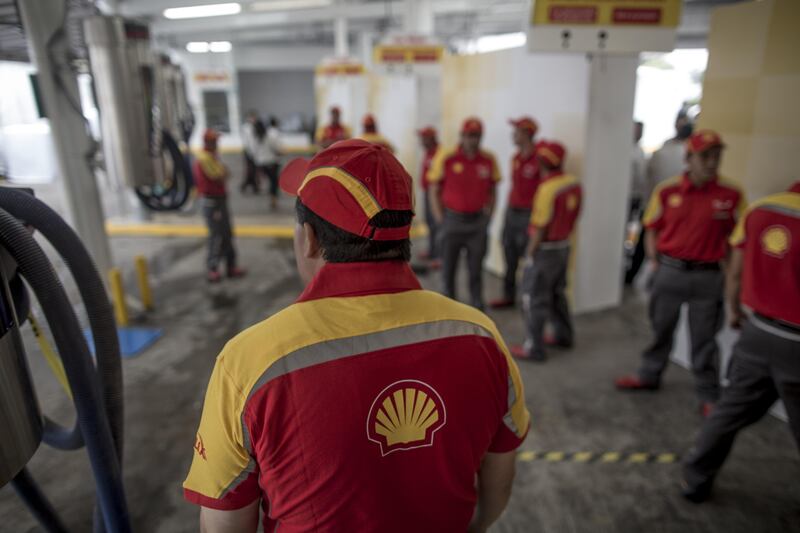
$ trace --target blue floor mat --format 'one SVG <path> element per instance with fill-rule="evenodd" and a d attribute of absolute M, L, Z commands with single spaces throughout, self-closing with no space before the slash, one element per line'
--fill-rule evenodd
<path fill-rule="evenodd" d="M 117 329 L 120 346 L 121 356 L 124 358 L 131 358 L 141 354 L 145 350 L 158 340 L 163 335 L 163 330 L 156 328 L 132 327 L 120 327 Z M 91 353 L 95 356 L 95 347 L 90 329 L 85 329 L 84 335 L 89 346 Z"/>

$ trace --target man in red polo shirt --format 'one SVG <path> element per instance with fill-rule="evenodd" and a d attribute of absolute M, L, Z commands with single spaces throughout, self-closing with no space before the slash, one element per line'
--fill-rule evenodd
<path fill-rule="evenodd" d="M 427 176 L 434 158 L 439 150 L 439 145 L 435 128 L 431 127 L 426 127 L 418 131 L 418 135 L 424 152 L 421 168 L 420 179 L 421 187 L 424 193 L 425 209 L 425 221 L 428 228 L 428 251 L 423 255 L 433 263 L 439 261 L 438 246 L 438 224 L 432 212 L 431 201 L 429 195 L 429 182 Z"/>
<path fill-rule="evenodd" d="M 491 308 L 502 308 L 513 307 L 516 297 L 517 266 L 523 256 L 528 243 L 528 229 L 534 196 L 541 179 L 535 151 L 534 137 L 538 129 L 537 123 L 531 117 L 524 117 L 509 121 L 514 128 L 513 140 L 518 149 L 511 162 L 512 181 L 502 238 L 506 267 L 503 298 L 490 302 Z"/>
<path fill-rule="evenodd" d="M 349 139 L 351 136 L 350 128 L 341 123 L 341 110 L 337 105 L 330 108 L 330 122 L 328 125 L 319 127 L 315 136 L 318 145 L 323 149 L 328 147 L 334 143 L 343 140 Z"/>
<path fill-rule="evenodd" d="M 795 441 L 800 449 L 800 303 L 800 180 L 786 192 L 768 196 L 754 203 L 739 222 L 730 239 L 733 249 L 727 271 L 726 289 L 731 326 L 742 331 L 734 350 L 728 372 L 729 382 L 711 416 L 704 424 L 684 465 L 683 495 L 692 502 L 701 503 L 710 496 L 714 479 L 728 456 L 738 431 L 762 418 L 778 398 L 783 400 Z"/>
<path fill-rule="evenodd" d="M 204 148 L 197 157 L 193 167 L 193 174 L 204 216 L 209 232 L 207 261 L 207 280 L 213 284 L 223 279 L 218 269 L 220 262 L 225 261 L 228 276 L 232 278 L 245 276 L 246 271 L 237 266 L 236 251 L 233 242 L 233 234 L 230 214 L 228 208 L 226 183 L 230 176 L 227 168 L 219 159 L 217 149 L 219 134 L 216 130 L 208 129 L 203 134 Z"/>
<path fill-rule="evenodd" d="M 482 278 L 483 261 L 487 250 L 488 227 L 495 205 L 495 186 L 501 178 L 494 154 L 480 148 L 483 128 L 478 118 L 469 118 L 463 123 L 460 144 L 456 149 L 440 152 L 434 160 L 428 175 L 433 214 L 441 224 L 444 294 L 453 299 L 456 295 L 455 280 L 461 250 L 466 250 L 471 304 L 478 309 L 483 309 Z"/>
<path fill-rule="evenodd" d="M 708 416 L 719 395 L 718 345 L 715 338 L 723 322 L 723 284 L 722 263 L 728 255 L 728 239 L 745 205 L 744 195 L 740 188 L 717 175 L 724 146 L 719 135 L 711 130 L 700 130 L 689 137 L 687 144 L 687 171 L 658 185 L 652 195 L 643 219 L 647 231 L 645 244 L 647 256 L 655 272 L 650 305 L 650 315 L 655 339 L 642 355 L 642 364 L 637 375 L 624 376 L 616 380 L 616 387 L 622 390 L 654 390 L 658 388 L 673 345 L 674 332 L 679 319 L 681 306 L 688 302 L 692 366 L 702 415 Z"/>
<path fill-rule="evenodd" d="M 421 288 L 409 265 L 413 200 L 412 179 L 387 149 L 359 140 L 339 142 L 310 161 L 295 160 L 284 169 L 280 184 L 287 193 L 298 195 L 294 247 L 300 277 L 308 284 L 296 303 L 233 338 L 218 357 L 207 392 L 190 472 L 183 486 L 186 499 L 201 506 L 201 530 L 210 533 L 250 533 L 257 529 L 259 504 L 264 512 L 264 531 L 271 532 L 483 532 L 501 514 L 511 492 L 516 450 L 528 432 L 529 418 L 519 372 L 492 321 L 477 310 Z"/>
<path fill-rule="evenodd" d="M 550 320 L 554 330 L 554 344 L 566 348 L 572 346 L 574 333 L 568 304 L 565 293 L 570 252 L 570 238 L 580 213 L 582 202 L 582 187 L 576 178 L 562 171 L 567 150 L 560 143 L 541 141 L 536 148 L 536 153 L 543 178 L 537 189 L 529 222 L 530 239 L 525 252 L 527 262 L 523 277 L 523 317 L 527 327 L 524 346 L 511 348 L 515 356 L 538 362 L 546 361 L 544 334 L 545 323 Z"/>

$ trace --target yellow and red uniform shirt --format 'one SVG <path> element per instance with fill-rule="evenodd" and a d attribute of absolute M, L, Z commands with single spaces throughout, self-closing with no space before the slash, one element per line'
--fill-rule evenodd
<path fill-rule="evenodd" d="M 742 284 L 740 298 L 742 303 L 759 314 L 800 327 L 800 186 L 796 192 L 786 192 L 768 196 L 751 205 L 736 227 L 730 238 L 730 245 L 743 250 Z"/>
<path fill-rule="evenodd" d="M 386 148 L 392 152 L 394 152 L 394 148 L 392 144 L 382 135 L 378 133 L 369 132 L 361 134 L 360 139 L 361 139 L 374 144 L 377 144 Z"/>
<path fill-rule="evenodd" d="M 338 124 L 332 124 L 322 127 L 317 130 L 316 137 L 317 142 L 320 143 L 327 141 L 334 142 L 351 138 L 351 133 L 350 128 L 340 123 Z"/>
<path fill-rule="evenodd" d="M 428 173 L 428 183 L 440 183 L 442 204 L 446 209 L 460 213 L 468 214 L 477 213 L 486 207 L 492 197 L 495 185 L 501 178 L 498 166 L 494 156 L 490 151 L 480 150 L 473 158 L 468 157 L 460 147 L 450 151 L 440 150 L 434 158 Z"/>
<path fill-rule="evenodd" d="M 644 227 L 658 232 L 657 251 L 661 254 L 686 261 L 717 262 L 725 258 L 728 250 L 727 240 L 746 204 L 744 193 L 739 187 L 723 179 L 716 178 L 699 187 L 695 186 L 685 174 L 665 181 L 657 186 L 652 194 L 643 219 Z"/>
<path fill-rule="evenodd" d="M 238 509 L 262 498 L 266 532 L 335 531 L 466 531 L 476 505 L 475 477 L 486 451 L 502 453 L 518 448 L 528 431 L 529 419 L 519 372 L 491 319 L 476 310 L 423 289 L 406 262 L 328 264 L 320 271 L 295 304 L 231 339 L 219 356 L 208 387 L 191 469 L 184 485 L 184 496 L 193 503 L 216 509 Z"/>
<path fill-rule="evenodd" d="M 531 209 L 532 203 L 541 180 L 539 167 L 534 150 L 528 157 L 525 157 L 519 152 L 515 154 L 512 160 L 512 185 L 509 197 L 509 206 L 516 209 Z"/>
<path fill-rule="evenodd" d="M 551 175 L 542 180 L 537 189 L 533 202 L 533 207 L 529 227 L 529 234 L 533 235 L 540 230 L 545 232 L 543 242 L 553 242 L 567 240 L 571 235 L 580 212 L 582 203 L 582 187 L 574 176 L 559 173 Z"/>
<path fill-rule="evenodd" d="M 424 191 L 427 191 L 430 185 L 428 178 L 428 176 L 432 163 L 436 156 L 439 151 L 439 147 L 438 145 L 431 150 L 426 150 L 423 159 L 421 171 L 421 186 Z"/>
<path fill-rule="evenodd" d="M 224 177 L 227 171 L 225 167 L 219 160 L 216 154 L 203 149 L 197 156 L 193 166 L 193 176 L 197 190 L 199 195 L 205 197 L 226 197 L 226 186 Z"/>

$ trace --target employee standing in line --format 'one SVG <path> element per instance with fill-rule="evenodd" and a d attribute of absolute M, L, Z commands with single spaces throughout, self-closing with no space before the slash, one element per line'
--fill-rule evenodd
<path fill-rule="evenodd" d="M 643 220 L 646 231 L 646 254 L 655 273 L 650 304 L 650 317 L 655 338 L 642 355 L 642 362 L 637 374 L 622 376 L 615 381 L 619 390 L 658 390 L 671 351 L 682 305 L 687 302 L 691 347 L 691 362 L 701 414 L 708 417 L 719 395 L 719 352 L 716 336 L 722 325 L 724 280 L 722 268 L 729 250 L 727 241 L 745 205 L 742 189 L 717 175 L 724 145 L 719 135 L 711 130 L 701 130 L 691 135 L 687 143 L 687 171 L 660 184 L 653 192 Z"/>
<path fill-rule="evenodd" d="M 233 231 L 228 207 L 226 182 L 230 177 L 228 168 L 220 161 L 217 150 L 219 134 L 216 130 L 208 129 L 203 134 L 204 148 L 195 160 L 193 172 L 198 193 L 200 197 L 203 213 L 209 232 L 207 262 L 207 280 L 213 284 L 223 279 L 218 269 L 220 262 L 225 261 L 228 278 L 243 277 L 247 271 L 238 267 L 236 252 L 233 242 Z"/>
<path fill-rule="evenodd" d="M 703 425 L 694 447 L 685 461 L 683 473 L 683 496 L 697 504 L 709 498 L 714 480 L 729 454 L 738 431 L 762 418 L 777 399 L 783 400 L 796 444 L 800 450 L 800 180 L 786 192 L 768 196 L 754 203 L 739 222 L 730 239 L 733 249 L 728 267 L 726 288 L 731 326 L 742 331 L 734 349 L 728 373 L 729 382 L 711 416 Z"/>
<path fill-rule="evenodd" d="M 524 254 L 528 243 L 528 228 L 534 196 L 541 179 L 535 149 L 534 138 L 538 129 L 537 123 L 530 116 L 509 121 L 513 127 L 513 141 L 518 149 L 511 162 L 511 173 L 512 181 L 502 238 L 506 267 L 503 298 L 490 302 L 490 307 L 495 308 L 513 307 L 516 297 L 517 266 Z"/>
<path fill-rule="evenodd" d="M 329 124 L 319 127 L 315 137 L 318 145 L 323 149 L 328 147 L 334 143 L 343 140 L 351 138 L 351 132 L 349 127 L 341 123 L 341 109 L 337 106 L 330 107 L 330 120 Z"/>
<path fill-rule="evenodd" d="M 390 142 L 382 135 L 378 131 L 377 122 L 373 114 L 366 114 L 362 121 L 363 133 L 360 138 L 368 142 L 380 145 L 386 148 L 391 152 L 394 152 L 394 148 Z"/>
<path fill-rule="evenodd" d="M 570 238 L 580 213 L 582 202 L 582 187 L 575 177 L 563 172 L 566 150 L 560 143 L 542 141 L 537 146 L 536 151 L 542 178 L 533 201 L 533 208 L 529 223 L 530 239 L 525 252 L 526 265 L 523 277 L 523 316 L 526 327 L 526 339 L 524 345 L 511 348 L 512 355 L 537 362 L 546 361 L 544 330 L 545 324 L 550 319 L 554 330 L 553 344 L 567 349 L 573 345 L 574 334 L 570 312 L 565 293 L 570 252 Z"/>
<path fill-rule="evenodd" d="M 425 207 L 425 221 L 428 228 L 428 250 L 423 254 L 423 258 L 430 260 L 432 267 L 436 267 L 440 266 L 438 246 L 438 224 L 432 212 L 430 194 L 430 184 L 428 180 L 428 175 L 432 162 L 439 150 L 439 145 L 435 128 L 431 127 L 426 127 L 418 131 L 418 134 L 423 151 L 423 159 L 419 178 L 424 195 Z"/>
<path fill-rule="evenodd" d="M 462 124 L 460 145 L 454 150 L 441 150 L 433 161 L 428 177 L 431 184 L 429 192 L 434 216 L 441 225 L 441 252 L 443 260 L 443 276 L 444 294 L 451 298 L 456 298 L 456 273 L 461 252 L 466 249 L 469 280 L 470 304 L 482 310 L 484 306 L 482 290 L 482 274 L 483 262 L 487 250 L 488 226 L 495 207 L 495 187 L 501 176 L 493 153 L 481 148 L 483 125 L 478 118 L 469 118 Z"/>

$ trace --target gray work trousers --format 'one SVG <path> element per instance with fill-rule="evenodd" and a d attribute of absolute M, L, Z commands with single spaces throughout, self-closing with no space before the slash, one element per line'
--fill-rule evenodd
<path fill-rule="evenodd" d="M 483 262 L 487 249 L 487 236 L 489 216 L 482 212 L 471 214 L 463 214 L 445 210 L 443 222 L 440 228 L 440 249 L 443 265 L 442 271 L 443 275 L 444 294 L 450 298 L 456 299 L 456 274 L 460 257 L 462 250 L 466 250 L 470 299 L 471 305 L 482 310 L 484 307 L 482 291 L 482 272 Z"/>
<path fill-rule="evenodd" d="M 524 256 L 529 239 L 528 230 L 530 222 L 531 210 L 516 209 L 509 206 L 506 213 L 505 223 L 502 236 L 502 242 L 505 256 L 506 270 L 504 280 L 504 298 L 513 302 L 516 298 L 516 292 L 517 270 L 520 259 Z"/>
<path fill-rule="evenodd" d="M 526 265 L 522 280 L 523 316 L 526 327 L 525 349 L 528 355 L 544 355 L 544 328 L 548 318 L 553 326 L 556 343 L 562 345 L 572 345 L 574 333 L 565 291 L 567 283 L 567 271 L 570 252 L 570 247 L 566 245 L 558 248 L 537 250 L 532 264 Z"/>
<path fill-rule="evenodd" d="M 424 194 L 425 204 L 425 220 L 428 227 L 429 257 L 431 259 L 439 259 L 439 225 L 432 213 L 430 191 L 426 191 Z"/>
<path fill-rule="evenodd" d="M 783 400 L 788 414 L 790 427 L 800 451 L 800 332 L 796 333 L 794 340 L 762 329 L 757 324 L 761 323 L 757 317 L 745 323 L 738 341 L 734 348 L 728 371 L 729 385 L 723 389 L 720 400 L 699 433 L 695 446 L 690 452 L 684 464 L 684 476 L 689 485 L 693 487 L 713 480 L 729 454 L 738 431 L 762 418 L 779 397 Z"/>
<path fill-rule="evenodd" d="M 724 278 L 721 271 L 705 270 L 685 270 L 662 263 L 654 275 L 649 310 L 654 339 L 642 355 L 642 364 L 639 370 L 640 379 L 647 383 L 658 384 L 665 369 L 674 343 L 674 333 L 680 317 L 682 303 L 688 303 L 688 322 L 690 337 L 692 371 L 694 375 L 696 392 L 702 402 L 715 402 L 719 394 L 719 349 L 716 338 L 724 320 L 723 299 Z"/>
<path fill-rule="evenodd" d="M 236 266 L 236 253 L 233 243 L 232 227 L 226 197 L 202 197 L 201 202 L 203 215 L 209 230 L 208 243 L 208 249 L 206 265 L 209 271 L 216 271 L 220 263 L 224 258 L 228 271 Z"/>

